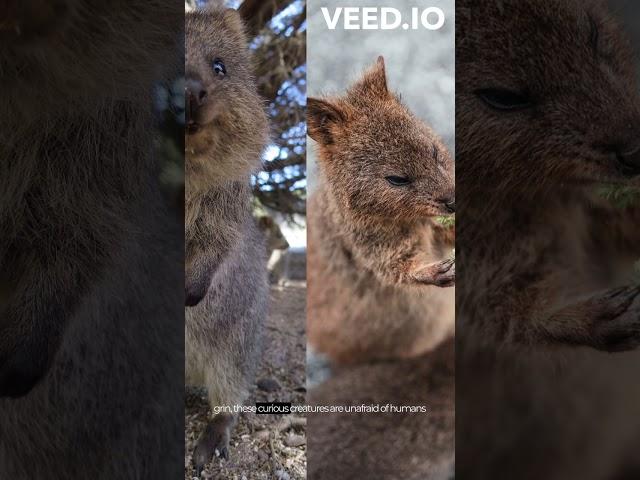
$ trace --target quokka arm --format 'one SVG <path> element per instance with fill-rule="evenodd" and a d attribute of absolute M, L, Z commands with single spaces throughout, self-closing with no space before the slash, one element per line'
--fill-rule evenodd
<path fill-rule="evenodd" d="M 186 244 L 185 289 L 185 306 L 196 306 L 204 297 L 218 268 L 240 240 L 249 214 L 248 201 L 237 201 L 246 196 L 243 191 L 249 187 L 239 182 L 233 182 L 223 187 L 211 190 L 202 201 L 199 215 L 192 230 L 188 236 Z"/>
<path fill-rule="evenodd" d="M 543 341 L 554 344 L 567 344 L 587 346 L 603 351 L 614 352 L 633 350 L 640 346 L 640 286 L 630 286 L 610 290 L 600 293 L 578 303 L 567 306 L 549 316 L 540 324 L 544 326 L 539 329 Z"/>
<path fill-rule="evenodd" d="M 191 307 L 200 303 L 205 296 L 207 292 L 212 279 L 218 267 L 223 260 L 224 256 L 198 249 L 197 251 L 191 252 L 189 260 L 185 268 L 185 306 Z M 230 244 L 227 244 L 226 252 L 230 248 Z"/>
<path fill-rule="evenodd" d="M 449 259 L 434 261 L 429 261 L 422 258 L 420 247 L 409 247 L 400 245 L 392 248 L 387 246 L 376 246 L 368 249 L 366 253 L 362 253 L 357 257 L 366 267 L 384 283 L 390 284 L 427 285 L 442 287 L 449 287 L 455 285 L 455 260 Z"/>

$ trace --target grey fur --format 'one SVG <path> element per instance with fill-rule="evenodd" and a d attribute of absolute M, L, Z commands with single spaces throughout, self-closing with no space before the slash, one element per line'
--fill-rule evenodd
<path fill-rule="evenodd" d="M 267 306 L 266 253 L 263 238 L 250 214 L 248 198 L 249 187 L 234 181 L 227 187 L 213 189 L 204 197 L 209 200 L 201 210 L 197 222 L 206 231 L 186 231 L 189 256 L 198 247 L 203 262 L 216 258 L 216 268 L 204 298 L 198 305 L 185 309 L 186 335 L 186 381 L 188 385 L 204 385 L 208 388 L 211 407 L 242 404 L 245 399 L 259 359 L 259 340 Z M 226 243 L 218 234 L 230 225 L 234 225 L 234 241 Z"/>

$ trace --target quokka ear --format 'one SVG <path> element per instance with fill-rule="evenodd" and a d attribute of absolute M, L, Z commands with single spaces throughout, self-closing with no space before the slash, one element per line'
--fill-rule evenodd
<path fill-rule="evenodd" d="M 231 8 L 224 8 L 223 18 L 226 26 L 232 31 L 236 33 L 242 37 L 246 42 L 246 37 L 244 23 L 240 13 L 238 10 Z"/>
<path fill-rule="evenodd" d="M 196 11 L 201 13 L 210 15 L 211 20 L 217 22 L 221 21 L 228 30 L 231 33 L 235 36 L 237 40 L 248 45 L 248 41 L 242 16 L 238 10 L 231 8 L 225 8 L 223 0 L 211 0 L 203 6 L 197 8 Z"/>
<path fill-rule="evenodd" d="M 332 127 L 344 123 L 347 119 L 346 111 L 337 104 L 326 100 L 309 97 L 307 100 L 306 114 L 307 120 L 307 127 L 309 136 L 317 142 L 323 145 L 328 145 L 334 143 Z"/>
<path fill-rule="evenodd" d="M 379 98 L 383 99 L 388 97 L 389 93 L 387 82 L 385 63 L 383 56 L 378 56 L 376 63 L 365 72 L 361 80 L 355 83 L 351 90 L 353 95 Z"/>

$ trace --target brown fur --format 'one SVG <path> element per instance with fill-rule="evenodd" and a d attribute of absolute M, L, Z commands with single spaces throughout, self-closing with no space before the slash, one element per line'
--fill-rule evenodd
<path fill-rule="evenodd" d="M 188 89 L 190 83 L 203 86 L 208 94 L 199 111 L 194 111 L 199 126 L 197 132 L 186 135 L 186 305 L 186 325 L 187 385 L 206 385 L 211 407 L 241 405 L 246 398 L 259 358 L 261 332 L 267 309 L 266 252 L 264 241 L 251 214 L 250 173 L 259 166 L 261 151 L 265 143 L 267 120 L 250 71 L 249 52 L 237 11 L 216 8 L 186 14 L 186 68 Z M 223 456 L 227 455 L 230 433 L 236 416 L 222 414 L 215 416 L 200 438 L 192 459 L 195 466 L 199 471 L 210 461 L 216 450 Z M 211 64 L 215 58 L 223 59 L 227 70 L 225 78 L 215 77 Z"/>
<path fill-rule="evenodd" d="M 185 167 L 185 173 L 190 179 L 189 189 L 194 193 L 231 180 L 246 181 L 248 174 L 255 172 L 268 135 L 268 126 L 262 101 L 257 94 L 250 55 L 248 51 L 248 42 L 241 19 L 237 11 L 230 9 L 211 8 L 189 13 L 189 20 L 192 29 L 202 32 L 200 38 L 188 37 L 186 42 L 186 70 L 187 82 L 195 80 L 201 82 L 209 96 L 195 117 L 204 124 L 197 133 L 186 137 L 186 153 L 189 160 Z M 217 78 L 212 72 L 212 62 L 217 58 L 223 59 L 229 73 L 222 79 Z M 215 52 L 210 49 L 210 45 L 216 45 Z M 189 209 L 197 215 L 197 209 Z"/>
<path fill-rule="evenodd" d="M 316 413 L 308 414 L 308 479 L 314 480 L 352 479 L 403 480 L 446 480 L 453 477 L 454 459 L 454 403 L 455 399 L 454 340 L 450 339 L 434 350 L 417 358 L 355 367 L 339 373 L 309 393 L 309 404 L 313 406 L 358 406 L 365 405 L 426 406 L 428 413 L 344 413 L 338 414 Z"/>
<path fill-rule="evenodd" d="M 482 329 L 482 338 L 496 342 L 534 344 L 580 344 L 608 350 L 635 348 L 640 338 L 619 336 L 623 332 L 639 331 L 640 301 L 632 301 L 639 293 L 632 287 L 612 297 L 629 280 L 634 260 L 640 257 L 640 209 L 636 204 L 622 210 L 613 208 L 593 194 L 599 183 L 631 184 L 639 179 L 624 174 L 613 150 L 632 150 L 639 146 L 640 100 L 632 85 L 636 85 L 628 47 L 615 32 L 612 21 L 595 5 L 582 7 L 570 0 L 553 2 L 562 7 L 549 27 L 554 35 L 542 33 L 526 42 L 512 32 L 532 29 L 536 22 L 549 24 L 549 10 L 544 2 L 530 0 L 521 7 L 528 15 L 509 15 L 516 6 L 504 4 L 503 14 L 497 6 L 475 6 L 495 21 L 495 37 L 471 18 L 469 5 L 461 9 L 461 23 L 470 35 L 459 34 L 457 112 L 465 136 L 460 143 L 460 183 L 466 187 L 460 197 L 467 218 L 488 217 L 490 226 L 467 220 L 459 230 L 461 245 L 474 245 L 459 252 L 463 257 L 471 253 L 476 283 L 484 287 L 479 292 L 500 291 L 500 306 L 466 327 Z M 535 105 L 529 109 L 504 113 L 490 109 L 475 93 L 479 89 L 507 83 L 511 89 L 528 89 Z M 499 46 L 506 36 L 513 36 L 511 51 Z M 593 43 L 594 23 L 598 25 L 597 47 Z M 501 289 L 489 283 L 504 279 Z M 561 24 L 572 25 L 561 33 Z M 552 58 L 545 53 L 549 51 L 557 52 Z M 480 39 L 490 42 L 479 47 Z M 466 289 L 462 304 L 471 291 Z"/>
<path fill-rule="evenodd" d="M 164 0 L 103 2 L 88 0 L 50 1 L 3 2 L 0 54 L 0 229 L 0 282 L 4 287 L 0 316 L 0 478 L 25 479 L 34 478 L 65 479 L 69 478 L 122 479 L 173 478 L 181 471 L 182 444 L 176 441 L 182 429 L 181 403 L 182 346 L 179 304 L 182 291 L 182 235 L 172 216 L 164 209 L 158 186 L 158 168 L 152 154 L 152 97 L 156 81 L 166 79 L 165 68 L 178 61 L 179 9 Z"/>
<path fill-rule="evenodd" d="M 640 105 L 628 47 L 600 2 L 530 0 L 519 2 L 467 1 L 458 3 L 456 33 L 456 114 L 459 217 L 457 261 L 463 274 L 458 290 L 457 307 L 457 478 L 588 479 L 635 478 L 637 442 L 640 437 L 640 390 L 637 383 L 638 353 L 599 353 L 635 349 L 640 342 L 640 291 L 629 282 L 633 261 L 640 256 L 639 205 L 617 210 L 593 193 L 600 183 L 634 184 L 638 178 L 620 160 L 636 162 L 632 154 L 639 145 Z M 507 89 L 525 97 L 529 105 L 504 111 L 490 106 L 480 92 L 489 88 Z"/>
<path fill-rule="evenodd" d="M 309 275 L 308 333 L 310 344 L 338 363 L 360 362 L 374 359 L 413 356 L 424 353 L 453 332 L 453 289 L 444 290 L 431 285 L 451 286 L 455 278 L 453 260 L 444 260 L 452 247 L 449 234 L 432 220 L 433 216 L 450 213 L 444 203 L 454 203 L 453 161 L 439 138 L 410 112 L 387 87 L 383 61 L 381 57 L 377 64 L 352 86 L 344 97 L 308 101 L 309 134 L 318 144 L 320 179 L 318 189 L 310 199 L 308 211 Z M 408 186 L 391 186 L 385 176 L 409 177 L 414 181 Z"/>

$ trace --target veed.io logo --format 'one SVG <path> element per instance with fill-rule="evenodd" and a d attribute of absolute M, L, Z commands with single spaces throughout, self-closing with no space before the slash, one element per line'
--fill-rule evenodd
<path fill-rule="evenodd" d="M 327 6 L 320 8 L 328 29 L 334 30 L 340 25 L 346 30 L 391 30 L 399 28 L 406 30 L 415 30 L 423 28 L 430 30 L 438 30 L 445 24 L 445 16 L 443 10 L 437 7 L 419 8 L 414 6 L 406 17 L 398 8 L 389 7 L 336 7 L 332 14 Z"/>

